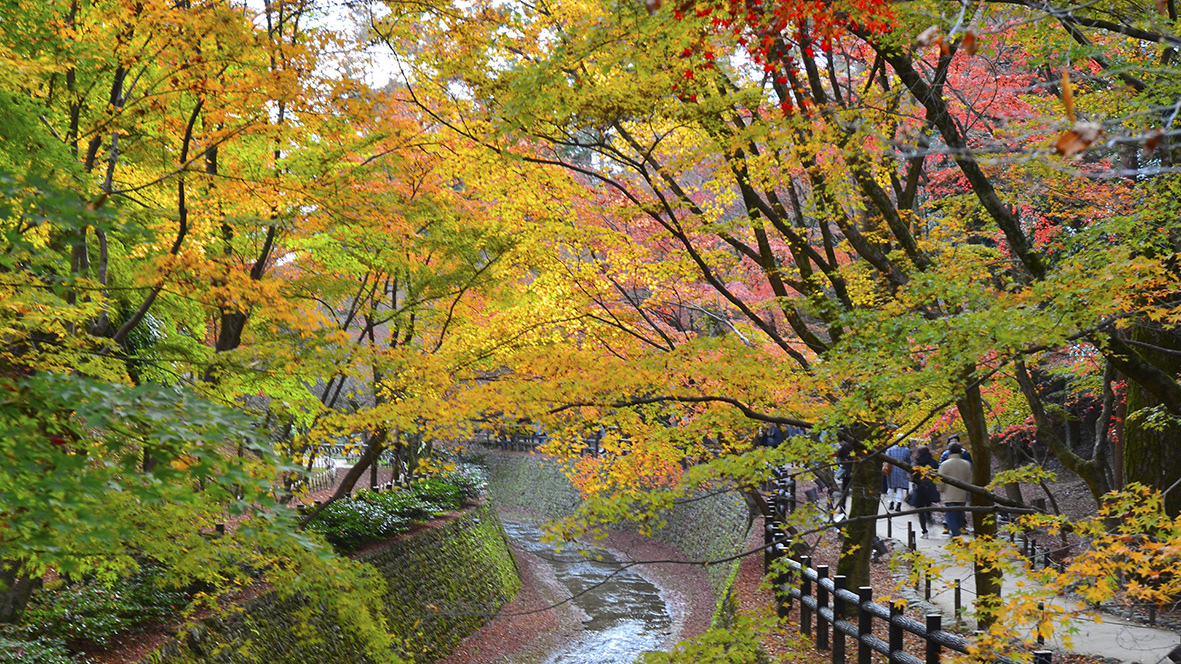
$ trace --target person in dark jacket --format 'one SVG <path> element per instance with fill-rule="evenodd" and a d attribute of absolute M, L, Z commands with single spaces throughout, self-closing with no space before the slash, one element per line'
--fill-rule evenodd
<path fill-rule="evenodd" d="M 887 463 L 884 468 L 889 472 L 885 473 L 887 493 L 889 500 L 887 511 L 901 511 L 904 506 L 904 498 L 909 487 L 910 478 L 904 469 Z M 886 450 L 885 454 L 894 459 L 907 463 L 911 463 L 911 453 L 909 448 L 906 444 L 900 443 L 892 446 Z"/>
<path fill-rule="evenodd" d="M 913 493 L 914 499 L 913 508 L 926 508 L 939 501 L 939 491 L 930 477 L 938 470 L 938 464 L 932 454 L 929 446 L 922 445 L 917 448 L 914 464 L 915 471 L 911 477 L 915 487 Z M 919 511 L 918 516 L 922 533 L 921 538 L 928 539 L 928 531 L 929 513 Z M 928 469 L 928 477 L 924 478 L 918 469 L 923 468 Z"/>
<path fill-rule="evenodd" d="M 957 434 L 953 434 L 948 437 L 947 441 L 949 448 L 944 450 L 939 461 L 941 463 L 947 461 L 951 453 L 950 451 L 950 445 L 953 443 L 960 444 L 960 438 Z M 971 462 L 972 460 L 970 453 L 965 449 L 963 449 L 961 444 L 961 450 L 962 458 L 966 461 Z"/>

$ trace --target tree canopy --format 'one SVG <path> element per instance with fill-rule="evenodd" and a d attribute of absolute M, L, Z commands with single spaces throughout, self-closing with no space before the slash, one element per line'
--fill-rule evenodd
<path fill-rule="evenodd" d="M 5 470 L 0 475 L 0 620 L 13 621 L 45 571 L 113 575 L 152 559 L 224 587 L 239 582 L 226 547 L 261 555 L 256 569 L 301 578 L 300 565 L 352 569 L 335 583 L 375 589 L 354 565 L 326 553 L 281 504 L 326 442 L 354 440 L 362 456 L 335 495 L 344 496 L 383 452 L 409 476 L 440 441 L 464 438 L 479 427 L 544 430 L 588 501 L 559 534 L 571 538 L 616 519 L 650 520 L 674 499 L 707 486 L 757 487 L 773 463 L 831 473 L 835 442 L 853 444 L 858 462 L 840 572 L 865 579 L 878 503 L 881 451 L 895 442 L 962 432 L 977 462 L 972 482 L 974 506 L 1025 507 L 1012 449 L 1034 439 L 1090 489 L 1099 525 L 1040 515 L 1038 523 L 1089 535 L 1078 565 L 1101 595 L 1113 566 L 1158 578 L 1177 563 L 1162 550 L 1133 562 L 1112 552 L 1127 534 L 1175 544 L 1181 500 L 1179 458 L 1177 159 L 1177 14 L 1173 2 L 1059 5 L 1020 0 L 972 3 L 851 1 L 609 1 L 357 3 L 350 28 L 313 0 L 268 0 L 259 7 L 216 0 L 19 2 L 0 24 L 0 302 Z M 995 520 L 980 519 L 973 558 L 981 591 L 999 591 Z M 378 651 L 389 646 L 372 593 L 338 608 Z M 362 78 L 372 47 L 387 49 L 397 66 L 380 89 Z M 248 524 L 223 541 L 201 536 L 229 513 Z M 774 427 L 795 435 L 774 447 L 757 445 Z M 601 455 L 579 454 L 588 435 L 601 437 Z M 1143 583 L 1141 596 L 1160 602 L 1172 592 Z M 334 595 L 340 586 L 306 583 L 298 591 Z"/>

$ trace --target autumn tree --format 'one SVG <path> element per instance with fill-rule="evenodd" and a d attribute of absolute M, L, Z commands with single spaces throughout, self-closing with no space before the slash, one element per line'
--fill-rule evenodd
<path fill-rule="evenodd" d="M 329 432 L 422 434 L 423 405 L 452 386 L 443 352 L 482 353 L 496 345 L 452 339 L 504 292 L 506 274 L 536 263 L 510 235 L 528 208 L 476 199 L 523 187 L 463 159 L 464 146 L 438 140 L 420 116 L 350 75 L 363 48 L 347 30 L 334 31 L 317 24 L 318 8 L 309 2 L 267 2 L 258 11 L 226 2 L 25 3 L 0 27 L 0 102 L 6 113 L 0 175 L 0 221 L 3 225 L 3 373 L 6 470 L 0 476 L 0 559 L 4 622 L 14 621 L 47 570 L 111 580 L 146 560 L 166 566 L 177 586 L 200 582 L 222 591 L 264 575 L 337 611 L 346 630 L 367 642 L 378 660 L 392 657 L 379 603 L 382 590 L 361 567 L 328 554 L 274 501 L 274 482 L 297 471 L 294 441 L 324 422 Z M 340 394 L 341 376 L 365 374 L 374 402 L 362 412 L 330 413 L 331 394 Z M 241 522 L 225 539 L 209 537 L 213 523 L 232 516 Z M 271 435 L 307 425 L 282 440 L 276 456 Z"/>
<path fill-rule="evenodd" d="M 964 427 L 976 460 L 994 457 L 995 423 L 1037 409 L 1036 390 L 1018 390 L 1013 367 L 1064 352 L 1097 353 L 1114 371 L 1098 370 L 1108 386 L 1117 370 L 1168 405 L 1177 376 L 1137 351 L 1124 325 L 1150 317 L 1171 328 L 1176 275 L 1168 255 L 1144 234 L 1173 223 L 1146 211 L 1137 192 L 1166 186 L 1170 108 L 1161 104 L 1172 84 L 1148 58 L 1171 61 L 1170 32 L 1132 28 L 1132 18 L 1098 18 L 1099 10 L 1013 5 L 759 2 L 572 5 L 554 2 L 539 6 L 436 3 L 427 8 L 395 5 L 377 31 L 398 50 L 410 38 L 427 44 L 406 60 L 412 88 L 435 119 L 498 154 L 564 169 L 581 180 L 600 210 L 582 221 L 582 232 L 567 251 L 570 281 L 581 293 L 587 317 L 571 328 L 563 367 L 532 367 L 521 383 L 550 385 L 544 396 L 519 390 L 523 414 L 558 430 L 601 423 L 614 429 L 610 467 L 589 472 L 598 490 L 649 508 L 634 490 L 675 481 L 681 475 L 651 469 L 713 459 L 694 479 L 719 475 L 751 487 L 764 454 L 751 454 L 743 434 L 762 421 L 830 430 L 856 444 L 861 456 L 840 570 L 854 581 L 865 578 L 881 449 L 954 413 L 944 427 Z M 1102 495 L 1109 487 L 1101 444 L 1090 458 L 1063 456 Z M 975 464 L 973 508 L 1021 502 L 989 491 L 991 466 Z M 981 557 L 976 584 L 986 595 L 999 592 L 999 576 Z M 827 445 L 795 446 L 789 459 L 815 463 L 829 458 Z M 688 324 L 692 311 L 711 317 L 728 334 L 719 340 Z M 985 543 L 996 534 L 994 520 L 978 519 L 976 534 Z M 1130 46 L 1139 38 L 1158 45 L 1150 56 Z M 992 407 L 988 394 L 1007 395 L 1008 412 Z"/>

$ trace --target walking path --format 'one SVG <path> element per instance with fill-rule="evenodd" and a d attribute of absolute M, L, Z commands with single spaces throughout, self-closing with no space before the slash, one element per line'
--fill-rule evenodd
<path fill-rule="evenodd" d="M 1165 629 L 1148 627 L 1119 617 L 1088 612 L 1082 604 L 1067 598 L 1057 597 L 1048 602 L 1068 613 L 1076 614 L 1065 628 L 1060 623 L 1052 637 L 1047 639 L 1046 648 L 1145 664 L 1169 663 L 1168 655 L 1181 644 L 1181 634 Z M 886 540 L 888 529 L 892 531 L 896 552 L 907 548 L 908 524 L 914 529 L 917 550 L 946 565 L 953 559 L 948 552 L 949 538 L 940 534 L 943 529 L 941 525 L 930 525 L 930 539 L 919 539 L 920 530 L 917 515 L 897 515 L 878 521 L 878 535 Z M 968 567 L 952 564 L 943 570 L 941 580 L 932 582 L 930 602 L 940 608 L 947 618 L 954 619 L 954 583 L 959 579 L 963 606 L 970 608 L 975 596 L 974 572 Z M 1009 574 L 1004 577 L 1001 596 L 1029 590 L 1037 582 L 1027 577 Z M 1071 642 L 1068 650 L 1064 645 L 1064 636 Z M 884 503 L 879 513 L 885 513 Z"/>

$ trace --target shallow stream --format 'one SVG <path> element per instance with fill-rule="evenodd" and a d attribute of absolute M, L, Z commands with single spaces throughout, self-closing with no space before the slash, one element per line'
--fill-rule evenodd
<path fill-rule="evenodd" d="M 595 549 L 589 557 L 575 550 L 556 551 L 552 544 L 541 542 L 542 531 L 536 525 L 506 521 L 503 526 L 513 544 L 538 557 L 551 567 L 555 578 L 575 597 L 570 601 L 586 615 L 582 634 L 543 660 L 543 664 L 633 664 L 644 651 L 663 650 L 673 623 L 667 605 L 658 588 L 630 569 L 611 575 L 622 567 L 619 561 L 606 550 Z"/>

